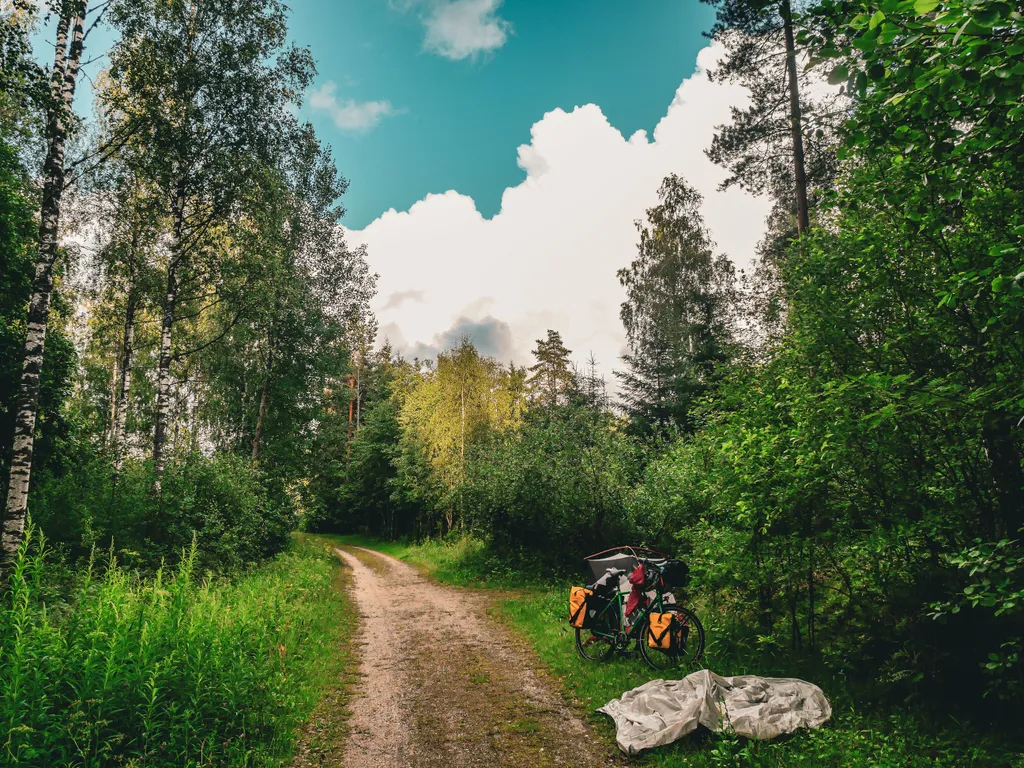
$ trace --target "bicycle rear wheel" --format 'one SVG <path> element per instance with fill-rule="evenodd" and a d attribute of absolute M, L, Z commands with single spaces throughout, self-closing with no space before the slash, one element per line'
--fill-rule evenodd
<path fill-rule="evenodd" d="M 575 644 L 577 652 L 582 658 L 593 661 L 604 661 L 611 657 L 616 649 L 615 636 L 619 630 L 618 611 L 618 602 L 613 602 L 593 620 L 593 626 L 586 628 L 576 628 L 575 633 Z"/>
<path fill-rule="evenodd" d="M 677 614 L 677 621 L 681 621 L 687 629 L 686 637 L 682 647 L 672 651 L 667 651 L 651 648 L 648 642 L 648 625 L 644 627 L 639 645 L 641 654 L 648 665 L 654 669 L 661 671 L 676 669 L 688 671 L 697 665 L 702 658 L 705 647 L 705 630 L 697 617 L 690 609 L 679 606 L 666 606 L 664 611 Z"/>

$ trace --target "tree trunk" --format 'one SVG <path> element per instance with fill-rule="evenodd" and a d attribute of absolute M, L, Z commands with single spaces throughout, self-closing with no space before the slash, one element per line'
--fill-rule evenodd
<path fill-rule="evenodd" d="M 123 445 L 127 418 L 128 402 L 131 380 L 131 368 L 133 363 L 135 318 L 138 304 L 138 297 L 134 286 L 131 287 L 127 301 L 120 366 L 120 378 L 117 391 L 111 448 L 114 459 L 115 475 L 119 474 L 123 467 L 124 453 Z"/>
<path fill-rule="evenodd" d="M 167 290 L 162 319 L 159 361 L 158 366 L 156 420 L 154 435 L 153 463 L 154 467 L 154 491 L 159 495 L 165 464 L 165 452 L 167 437 L 167 429 L 171 419 L 172 403 L 172 381 L 171 374 L 173 330 L 178 295 L 177 270 L 181 261 L 182 253 L 183 201 L 178 197 L 175 214 L 173 254 L 167 269 Z"/>
<path fill-rule="evenodd" d="M 361 426 L 361 406 L 362 384 L 362 379 L 361 375 L 362 371 L 362 358 L 359 365 L 356 370 L 355 408 L 355 428 L 357 433 Z"/>
<path fill-rule="evenodd" d="M 118 385 L 120 369 L 120 360 L 116 357 L 111 367 L 111 375 L 109 387 L 109 404 L 108 421 L 104 431 L 103 438 L 105 447 L 112 448 L 113 444 L 115 428 L 115 424 L 117 417 L 118 393 Z"/>
<path fill-rule="evenodd" d="M 781 13 L 783 19 L 787 65 L 788 85 L 790 100 L 790 122 L 793 150 L 795 193 L 797 208 L 797 224 L 798 234 L 802 235 L 809 227 L 809 213 L 802 132 L 802 116 L 797 73 L 795 44 L 792 20 L 792 11 L 790 0 L 782 0 Z"/>
<path fill-rule="evenodd" d="M 75 0 L 64 5 L 58 22 L 53 73 L 51 77 L 51 102 L 48 110 L 46 128 L 48 143 L 44 169 L 44 184 L 40 216 L 39 239 L 32 294 L 29 306 L 17 411 L 15 419 L 11 461 L 0 556 L 4 562 L 14 556 L 24 536 L 41 377 L 55 261 L 58 253 L 58 233 L 62 193 L 64 189 L 64 157 L 67 134 L 67 117 L 71 111 L 83 47 L 85 2 Z M 70 49 L 68 45 L 68 28 L 72 30 Z"/>
<path fill-rule="evenodd" d="M 996 489 L 998 519 L 994 525 L 993 538 L 1016 538 L 1024 525 L 1024 472 L 1021 453 L 1014 439 L 1014 421 L 1012 416 L 1008 419 L 995 412 L 987 415 L 982 431 L 982 440 L 985 452 L 990 464 L 991 477 Z"/>
<path fill-rule="evenodd" d="M 272 373 L 273 361 L 273 337 L 268 334 L 268 348 L 266 368 L 259 404 L 256 424 L 252 444 L 251 458 L 254 463 L 258 460 L 268 406 L 269 396 L 269 386 Z"/>

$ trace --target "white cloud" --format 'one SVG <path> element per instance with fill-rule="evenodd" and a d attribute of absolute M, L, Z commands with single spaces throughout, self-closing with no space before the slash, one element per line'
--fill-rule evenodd
<path fill-rule="evenodd" d="M 461 60 L 497 50 L 503 46 L 512 30 L 511 24 L 497 14 L 503 0 L 406 0 L 397 4 L 403 10 L 412 10 L 419 15 L 426 32 L 424 47 L 427 51 L 452 60 Z"/>
<path fill-rule="evenodd" d="M 530 144 L 518 147 L 518 163 L 526 172 L 525 181 L 504 191 L 500 213 L 485 220 L 471 198 L 454 191 L 429 195 L 405 212 L 388 211 L 364 229 L 350 233 L 351 241 L 368 244 L 371 267 L 380 274 L 380 296 L 375 307 L 384 335 L 403 353 L 428 353 L 474 323 L 480 328 L 500 328 L 495 347 L 520 363 L 531 362 L 529 353 L 548 328 L 559 330 L 579 364 L 593 351 L 608 379 L 626 345 L 618 311 L 624 295 L 615 273 L 635 257 L 638 236 L 633 222 L 657 201 L 657 190 L 666 174 L 677 172 L 704 194 L 703 215 L 721 247 L 741 269 L 749 265 L 771 204 L 736 188 L 721 193 L 716 189 L 726 174 L 703 155 L 717 125 L 729 120 L 729 107 L 745 102 L 745 92 L 737 86 L 709 82 L 705 72 L 722 53 L 712 46 L 698 54 L 698 72 L 683 82 L 650 139 L 643 130 L 626 139 L 594 104 L 549 112 L 532 127 Z M 393 301 L 393 296 L 422 292 L 422 301 Z"/>
<path fill-rule="evenodd" d="M 375 127 L 385 118 L 399 113 L 388 100 L 364 101 L 356 101 L 352 99 L 339 100 L 337 96 L 337 84 L 333 81 L 327 81 L 310 93 L 309 102 L 314 109 L 328 110 L 338 128 L 354 132 L 366 132 Z"/>

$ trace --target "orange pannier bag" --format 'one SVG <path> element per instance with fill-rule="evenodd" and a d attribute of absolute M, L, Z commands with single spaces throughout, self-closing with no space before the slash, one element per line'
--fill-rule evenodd
<path fill-rule="evenodd" d="M 592 590 L 582 587 L 571 587 L 570 591 L 569 608 L 569 622 L 571 626 L 578 628 L 583 628 L 587 615 L 587 601 L 593 594 Z"/>
<path fill-rule="evenodd" d="M 648 645 L 652 648 L 664 651 L 675 651 L 678 647 L 680 634 L 676 619 L 676 613 L 651 613 L 649 617 L 648 640 Z"/>

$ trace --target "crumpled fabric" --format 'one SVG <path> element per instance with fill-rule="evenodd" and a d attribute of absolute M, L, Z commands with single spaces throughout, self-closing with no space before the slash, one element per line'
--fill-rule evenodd
<path fill-rule="evenodd" d="M 831 717 L 831 707 L 820 687 L 801 680 L 789 678 L 770 678 L 748 675 L 722 677 L 706 669 L 695 672 L 680 680 L 654 680 L 625 693 L 596 710 L 613 718 L 616 726 L 616 739 L 620 749 L 628 755 L 676 741 L 702 725 L 716 732 L 729 731 L 753 739 L 770 739 L 802 728 L 818 728 Z"/>

